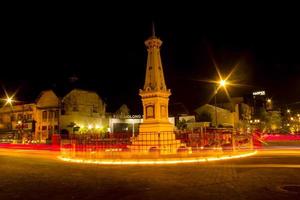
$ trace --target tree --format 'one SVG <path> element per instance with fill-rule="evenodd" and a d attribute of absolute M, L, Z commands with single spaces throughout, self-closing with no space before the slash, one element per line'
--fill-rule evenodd
<path fill-rule="evenodd" d="M 179 120 L 176 124 L 176 127 L 180 130 L 185 130 L 187 127 L 187 123 L 185 119 L 181 119 L 183 120 Z"/>
<path fill-rule="evenodd" d="M 282 122 L 282 118 L 280 112 L 278 111 L 271 111 L 267 112 L 265 109 L 261 109 L 258 116 L 257 116 L 260 120 L 260 124 L 259 122 L 258 126 L 262 131 L 267 132 L 275 132 L 281 129 Z"/>

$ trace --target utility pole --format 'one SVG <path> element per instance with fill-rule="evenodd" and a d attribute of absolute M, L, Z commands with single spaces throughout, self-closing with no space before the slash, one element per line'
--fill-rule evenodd
<path fill-rule="evenodd" d="M 215 103 L 214 101 L 215 107 L 215 127 L 217 128 L 218 127 L 217 116 L 217 88 L 215 84 L 215 95 L 214 99 Z"/>

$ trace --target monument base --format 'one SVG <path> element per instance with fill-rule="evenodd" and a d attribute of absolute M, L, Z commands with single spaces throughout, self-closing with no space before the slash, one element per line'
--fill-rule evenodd
<path fill-rule="evenodd" d="M 140 125 L 139 131 L 139 135 L 138 136 L 133 138 L 132 141 L 132 145 L 128 146 L 131 150 L 131 152 L 138 153 L 143 153 L 141 154 L 156 152 L 162 154 L 176 154 L 179 147 L 183 146 L 185 147 L 186 145 L 180 142 L 182 141 L 176 139 L 174 131 L 174 127 L 172 124 L 168 123 L 145 123 Z"/>
<path fill-rule="evenodd" d="M 139 131 L 140 133 L 144 133 L 161 132 L 172 132 L 173 134 L 174 130 L 174 125 L 168 122 L 164 123 L 158 123 L 155 122 L 151 123 L 141 123 L 139 127 Z"/>

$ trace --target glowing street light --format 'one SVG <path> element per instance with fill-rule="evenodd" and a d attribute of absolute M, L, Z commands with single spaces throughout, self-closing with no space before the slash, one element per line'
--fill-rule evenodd
<path fill-rule="evenodd" d="M 6 95 L 6 98 L 1 99 L 6 102 L 5 103 L 4 106 L 8 105 L 12 106 L 12 105 L 15 100 L 13 98 L 13 96 L 9 97 L 11 96 Z"/>
<path fill-rule="evenodd" d="M 7 97 L 6 102 L 7 100 L 7 103 L 11 105 L 13 100 L 12 97 Z"/>
<path fill-rule="evenodd" d="M 14 98 L 17 93 L 18 92 L 15 92 L 12 94 L 10 96 L 4 88 L 5 97 L 0 99 L 5 102 L 4 106 L 6 106 L 8 103 L 11 107 L 14 101 L 15 102 Z"/>
<path fill-rule="evenodd" d="M 287 109 L 287 113 L 290 113 L 290 109 Z"/>
<path fill-rule="evenodd" d="M 271 103 L 271 99 L 267 99 L 267 103 Z"/>
<path fill-rule="evenodd" d="M 222 78 L 219 82 L 219 85 L 223 87 L 225 87 L 227 83 L 227 81 L 226 80 L 222 80 Z"/>

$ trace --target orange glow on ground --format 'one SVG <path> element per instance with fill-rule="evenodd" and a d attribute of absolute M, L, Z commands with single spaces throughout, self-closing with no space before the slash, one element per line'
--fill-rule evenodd
<path fill-rule="evenodd" d="M 61 160 L 69 162 L 79 163 L 90 164 L 111 165 L 146 165 L 151 164 L 149 165 L 160 164 L 171 164 L 192 163 L 197 163 L 213 161 L 225 160 L 241 158 L 250 156 L 254 155 L 258 152 L 256 151 L 253 152 L 235 155 L 226 155 L 218 157 L 204 157 L 184 158 L 178 158 L 158 159 L 142 159 L 138 160 L 134 159 L 128 160 L 130 159 L 106 159 L 98 160 L 86 159 L 72 158 L 68 158 L 60 156 L 58 158 Z"/>

